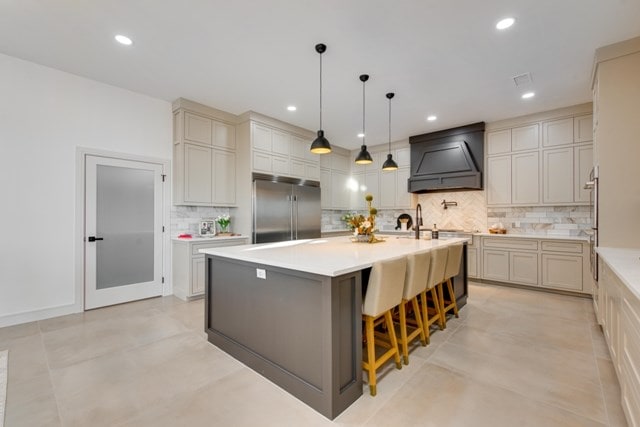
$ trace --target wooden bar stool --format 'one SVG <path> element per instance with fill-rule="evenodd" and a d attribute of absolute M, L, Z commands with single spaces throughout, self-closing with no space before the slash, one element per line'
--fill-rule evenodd
<path fill-rule="evenodd" d="M 457 303 L 452 284 L 452 278 L 459 274 L 463 248 L 463 244 L 456 244 L 448 247 L 448 254 L 443 282 L 439 284 L 440 309 L 445 329 L 446 327 L 446 312 L 453 310 L 455 317 L 459 317 Z M 443 287 L 445 282 L 446 284 L 450 300 L 445 300 L 444 291 Z"/>
<path fill-rule="evenodd" d="M 399 342 L 402 348 L 403 359 L 405 364 L 409 364 L 408 349 L 408 345 L 416 338 L 420 335 L 420 340 L 423 346 L 426 346 L 426 338 L 418 299 L 418 295 L 425 291 L 428 274 L 431 255 L 429 251 L 420 253 L 412 254 L 407 257 L 407 264 L 402 301 L 399 307 L 400 338 Z M 416 328 L 411 333 L 407 333 L 407 305 L 411 303 L 413 318 Z"/>
<path fill-rule="evenodd" d="M 426 339 L 428 344 L 430 341 L 430 326 L 437 321 L 441 330 L 444 330 L 444 320 L 442 315 L 440 299 L 437 290 L 437 285 L 443 281 L 445 272 L 448 253 L 448 247 L 442 247 L 431 250 L 430 265 L 426 284 L 426 288 L 421 295 L 422 307 L 422 315 Z M 430 293 L 434 307 L 428 307 L 428 303 L 427 294 Z"/>
<path fill-rule="evenodd" d="M 370 393 L 372 397 L 376 395 L 376 370 L 393 356 L 397 369 L 401 369 L 402 365 L 398 349 L 398 345 L 391 314 L 391 310 L 401 303 L 403 292 L 407 261 L 406 257 L 401 257 L 374 263 L 370 274 L 362 311 L 365 324 L 365 334 L 367 346 L 367 360 L 362 362 L 362 366 L 368 373 Z M 387 325 L 388 341 L 376 339 L 376 335 L 381 337 L 382 333 L 374 333 L 374 327 L 383 322 Z M 376 344 L 389 350 L 376 359 L 375 349 Z"/>

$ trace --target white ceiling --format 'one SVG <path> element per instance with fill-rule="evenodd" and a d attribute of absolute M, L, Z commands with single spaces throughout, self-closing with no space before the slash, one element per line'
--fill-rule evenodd
<path fill-rule="evenodd" d="M 189 1 L 141 0 L 80 1 L 76 0 L 1 0 L 0 5 L 0 52 L 169 101 L 183 97 L 237 114 L 252 110 L 316 131 L 318 127 L 318 56 L 313 46 L 321 41 L 329 46 L 323 57 L 324 79 L 324 131 L 332 144 L 356 149 L 362 141 L 356 137 L 362 127 L 362 84 L 357 77 L 364 72 L 371 76 L 366 89 L 367 145 L 387 143 L 388 131 L 387 91 L 397 93 L 392 103 L 392 140 L 400 140 L 409 136 L 480 121 L 492 121 L 590 101 L 590 76 L 594 51 L 598 47 L 640 35 L 640 0 L 280 0 Z M 530 71 L 534 82 L 524 89 L 515 87 L 512 76 Z M 513 28 L 499 33 L 494 24 L 507 15 L 517 19 Z M 119 32 L 133 38 L 134 46 L 126 48 L 116 43 L 112 37 Z M 536 97 L 525 102 L 519 97 L 527 88 L 536 91 Z M 437 114 L 438 121 L 426 123 L 427 114 Z M 293 114 L 285 109 L 289 103 L 299 107 Z"/>

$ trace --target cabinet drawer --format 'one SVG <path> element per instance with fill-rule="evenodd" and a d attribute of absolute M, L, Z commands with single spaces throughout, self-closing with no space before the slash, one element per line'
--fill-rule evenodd
<path fill-rule="evenodd" d="M 531 250 L 538 250 L 538 241 L 533 239 L 523 239 L 501 238 L 483 238 L 483 247 L 488 248 L 510 249 Z"/>
<path fill-rule="evenodd" d="M 543 251 L 564 252 L 569 253 L 583 253 L 583 247 L 582 243 L 574 242 L 555 242 L 543 241 L 541 243 Z"/>
<path fill-rule="evenodd" d="M 580 256 L 565 255 L 547 254 L 542 254 L 542 286 L 546 287 L 582 291 L 583 289 L 583 279 L 582 275 L 583 269 L 583 258 Z"/>
<path fill-rule="evenodd" d="M 192 255 L 203 255 L 198 251 L 204 249 L 231 246 L 246 244 L 248 239 L 244 238 L 243 239 L 223 240 L 213 242 L 191 243 L 192 251 Z"/>

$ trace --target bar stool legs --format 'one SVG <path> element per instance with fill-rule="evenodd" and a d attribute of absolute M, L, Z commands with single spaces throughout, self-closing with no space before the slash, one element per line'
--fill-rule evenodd
<path fill-rule="evenodd" d="M 397 369 L 401 369 L 402 365 L 398 349 L 398 344 L 390 311 L 386 311 L 383 315 L 376 318 L 367 315 L 363 315 L 365 322 L 365 333 L 367 344 L 367 360 L 362 362 L 363 369 L 367 370 L 371 397 L 377 394 L 377 387 L 376 370 L 393 356 Z M 376 339 L 377 334 L 374 330 L 375 326 L 385 321 L 389 337 L 389 342 Z M 376 359 L 375 348 L 376 345 L 384 347 L 388 349 L 380 358 Z"/>
<path fill-rule="evenodd" d="M 420 336 L 420 341 L 423 347 L 427 345 L 427 339 L 425 333 L 419 304 L 416 296 L 409 301 L 405 300 L 399 305 L 399 317 L 401 337 L 400 338 L 400 342 L 402 349 L 404 365 L 409 365 L 408 347 L 409 343 L 418 336 Z M 406 305 L 411 303 L 417 328 L 409 334 L 407 332 L 407 320 Z"/>

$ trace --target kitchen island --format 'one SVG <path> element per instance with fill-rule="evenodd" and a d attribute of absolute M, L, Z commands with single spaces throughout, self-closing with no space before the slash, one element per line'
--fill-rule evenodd
<path fill-rule="evenodd" d="M 389 235 L 384 242 L 373 244 L 353 243 L 348 236 L 228 247 L 201 250 L 206 256 L 205 329 L 209 341 L 280 386 L 327 417 L 333 419 L 362 395 L 362 343 L 361 320 L 362 286 L 374 262 L 466 241 L 462 238 L 435 240 L 416 240 Z M 466 292 L 466 265 L 463 261 L 464 280 L 462 284 Z"/>

